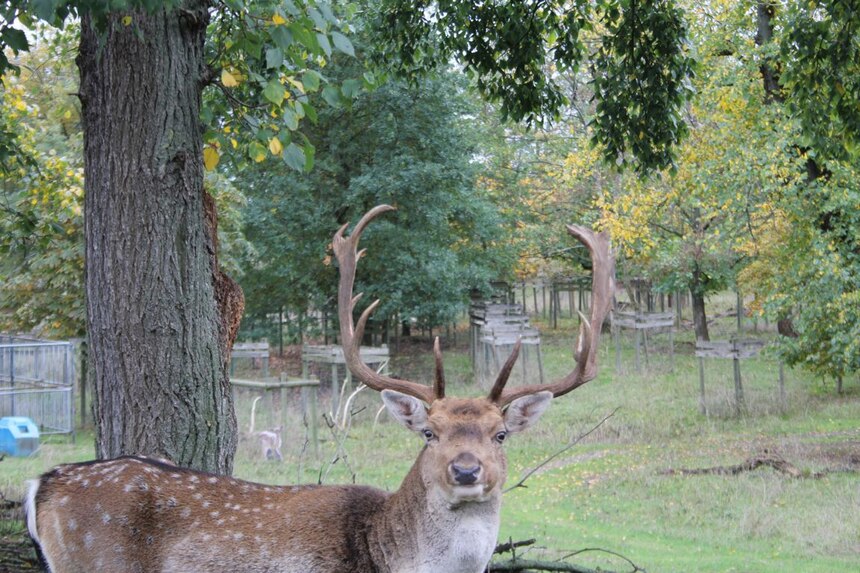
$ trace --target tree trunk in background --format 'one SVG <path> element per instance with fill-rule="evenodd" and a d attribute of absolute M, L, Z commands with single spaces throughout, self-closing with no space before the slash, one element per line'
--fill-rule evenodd
<path fill-rule="evenodd" d="M 204 205 L 200 96 L 207 77 L 203 49 L 208 16 L 206 2 L 188 0 L 181 10 L 151 14 L 133 12 L 131 25 L 122 24 L 121 15 L 109 17 L 105 31 L 97 31 L 89 18 L 83 18 L 79 57 L 85 145 L 85 214 L 87 325 L 97 431 L 97 454 L 101 459 L 131 453 L 164 456 L 180 465 L 221 473 L 230 473 L 237 440 L 236 423 L 226 365 L 243 303 L 234 283 L 217 269 L 213 204 Z"/>
<path fill-rule="evenodd" d="M 694 328 L 697 341 L 709 341 L 709 335 L 705 308 L 704 287 L 702 274 L 697 265 L 693 269 L 692 282 L 690 287 L 691 299 L 691 305 L 693 314 Z"/>

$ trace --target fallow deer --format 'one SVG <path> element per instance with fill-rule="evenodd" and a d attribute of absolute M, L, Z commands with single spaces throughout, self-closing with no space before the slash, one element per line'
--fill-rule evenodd
<path fill-rule="evenodd" d="M 569 226 L 570 232 L 589 248 L 593 262 L 593 294 L 590 324 L 583 323 L 577 346 L 577 366 L 567 377 L 549 384 L 504 388 L 519 351 L 515 348 L 486 398 L 445 397 L 445 380 L 438 340 L 434 347 L 436 369 L 433 387 L 379 374 L 360 361 L 359 348 L 366 322 L 376 303 L 369 306 L 354 325 L 353 310 L 358 298 L 352 296 L 360 235 L 371 219 L 393 208 L 382 205 L 367 212 L 347 239 L 344 226 L 334 236 L 333 247 L 340 265 L 339 312 L 342 342 L 349 369 L 366 385 L 378 391 L 393 417 L 426 440 L 424 447 L 396 493 L 360 486 L 270 486 L 184 469 L 139 456 L 59 466 L 32 483 L 27 500 L 28 529 L 52 573 L 206 572 L 351 573 L 481 573 L 489 561 L 498 537 L 502 486 L 506 477 L 506 459 L 501 446 L 508 436 L 532 426 L 554 397 L 567 393 L 595 377 L 597 345 L 602 322 L 609 306 L 614 271 L 607 238 L 580 227 Z"/>

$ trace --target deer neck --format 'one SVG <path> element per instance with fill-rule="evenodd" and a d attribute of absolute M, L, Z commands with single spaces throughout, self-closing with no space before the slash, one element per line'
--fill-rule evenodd
<path fill-rule="evenodd" d="M 423 451 L 403 481 L 399 490 L 390 496 L 372 524 L 369 540 L 377 564 L 386 564 L 381 570 L 393 573 L 432 573 L 442 571 L 449 573 L 481 573 L 490 559 L 497 540 L 500 520 L 501 493 L 497 493 L 487 501 L 452 505 L 439 490 L 422 475 Z"/>

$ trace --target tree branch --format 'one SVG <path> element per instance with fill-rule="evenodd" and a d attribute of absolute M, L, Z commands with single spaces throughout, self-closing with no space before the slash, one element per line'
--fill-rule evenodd
<path fill-rule="evenodd" d="M 585 438 L 596 430 L 609 419 L 614 416 L 620 407 L 616 407 L 611 413 L 607 415 L 593 427 L 585 433 L 579 436 L 560 450 L 551 455 L 539 464 L 530 470 L 516 483 L 503 491 L 505 493 L 520 487 L 528 487 L 524 485 L 527 479 L 528 479 L 551 461 L 572 448 Z"/>

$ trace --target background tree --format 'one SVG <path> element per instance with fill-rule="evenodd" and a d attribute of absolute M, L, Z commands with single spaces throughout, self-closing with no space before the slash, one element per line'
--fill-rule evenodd
<path fill-rule="evenodd" d="M 19 59 L 20 74 L 4 78 L 3 108 L 1 116 L 10 132 L 15 132 L 17 152 L 7 158 L 0 173 L 0 295 L 0 329 L 35 332 L 48 337 L 79 337 L 85 334 L 85 305 L 83 295 L 83 175 L 81 151 L 80 112 L 77 100 L 70 94 L 77 90 L 77 75 L 70 60 L 70 35 L 58 34 L 40 43 L 36 50 Z"/>
<path fill-rule="evenodd" d="M 260 164 L 243 172 L 237 181 L 250 189 L 247 236 L 255 244 L 256 256 L 249 261 L 243 284 L 250 308 L 263 315 L 275 313 L 281 305 L 295 311 L 333 308 L 338 276 L 327 248 L 333 230 L 345 222 L 354 221 L 368 208 L 382 202 L 396 205 L 400 209 L 368 234 L 369 260 L 355 290 L 365 292 L 366 303 L 378 298 L 383 301 L 374 318 L 378 325 L 402 316 L 428 328 L 450 323 L 464 307 L 473 288 L 486 288 L 492 279 L 505 276 L 512 256 L 505 243 L 506 225 L 496 209 L 476 187 L 475 142 L 465 123 L 476 111 L 453 75 L 442 74 L 438 79 L 423 79 L 410 86 L 394 80 L 356 98 L 348 108 L 324 110 L 308 135 L 316 148 L 316 168 L 298 177 L 283 165 Z"/>

